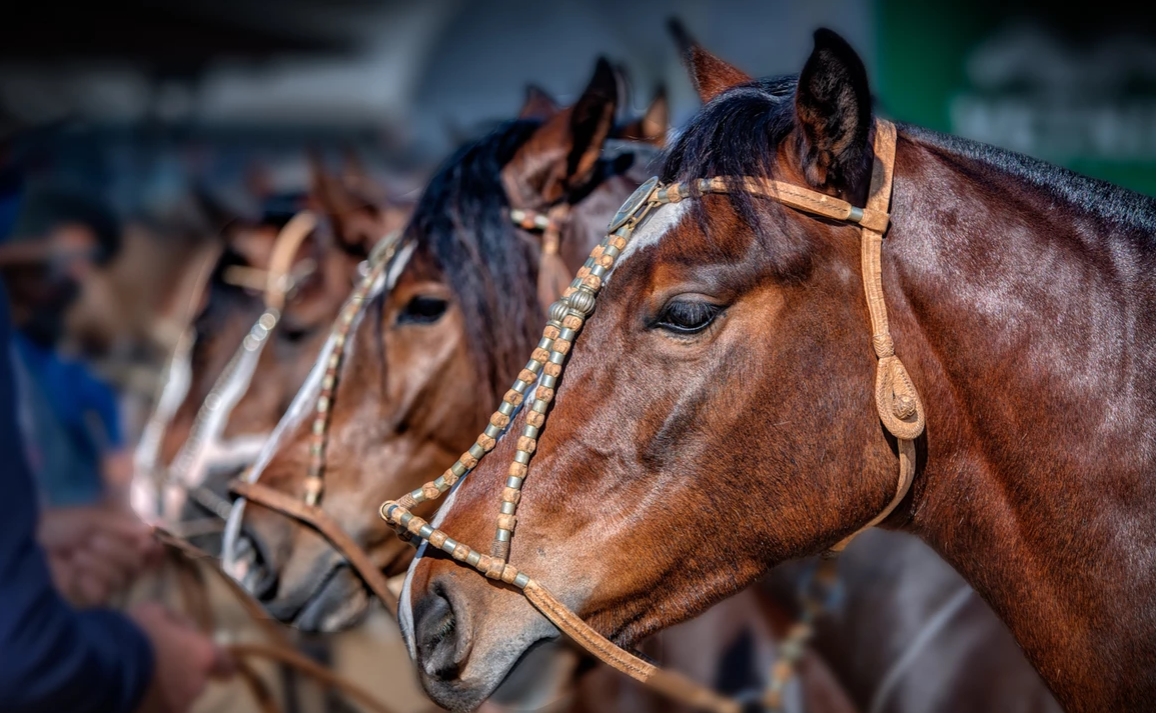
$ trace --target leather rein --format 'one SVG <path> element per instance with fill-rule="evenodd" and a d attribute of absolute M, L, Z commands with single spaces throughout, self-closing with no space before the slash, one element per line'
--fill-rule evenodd
<path fill-rule="evenodd" d="M 860 226 L 862 277 L 877 362 L 875 392 L 878 415 L 887 430 L 897 438 L 900 467 L 894 496 L 869 522 L 830 548 L 839 553 L 857 534 L 880 523 L 893 512 L 910 489 L 915 472 L 915 440 L 924 429 L 924 411 L 911 378 L 895 353 L 888 323 L 881 277 L 881 245 L 888 226 L 896 140 L 895 125 L 878 119 L 874 139 L 875 161 L 867 204 L 863 209 L 840 199 L 788 183 L 758 177 L 720 177 L 661 185 L 656 177 L 649 180 L 631 195 L 611 220 L 607 236 L 593 251 L 561 298 L 551 306 L 542 338 L 476 443 L 441 476 L 396 500 L 385 501 L 380 508 L 381 517 L 408 541 L 420 540 L 451 555 L 453 560 L 518 589 L 555 626 L 596 658 L 663 694 L 706 710 L 722 713 L 740 713 L 743 704 L 706 689 L 678 673 L 656 667 L 608 640 L 566 607 L 534 578 L 507 561 L 523 484 L 570 348 L 596 305 L 596 295 L 638 227 L 661 206 L 712 193 L 744 192 L 773 200 L 805 213 Z M 479 553 L 411 512 L 417 504 L 439 498 L 476 466 L 514 422 L 513 415 L 529 400 L 528 407 L 503 492 L 491 554 Z"/>

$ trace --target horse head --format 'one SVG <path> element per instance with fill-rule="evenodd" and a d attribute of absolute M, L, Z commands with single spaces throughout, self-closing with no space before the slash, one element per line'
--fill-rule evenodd
<path fill-rule="evenodd" d="M 325 368 L 305 389 L 304 409 L 288 415 L 251 480 L 301 501 L 311 499 L 386 574 L 401 574 L 412 556 L 411 548 L 386 530 L 369 504 L 432 479 L 473 433 L 536 337 L 545 307 L 600 237 L 608 215 L 633 190 L 644 163 L 653 154 L 650 145 L 619 139 L 616 121 L 616 85 L 610 65 L 602 60 L 581 97 L 572 106 L 558 107 L 542 92 L 533 89 L 520 118 L 461 148 L 440 167 L 423 193 L 393 257 L 345 331 L 341 357 L 328 380 Z M 245 511 L 236 573 L 277 617 L 303 628 L 334 630 L 355 623 L 368 604 L 368 592 L 355 571 L 326 537 L 277 511 L 252 502 Z M 313 457 L 318 457 L 318 481 L 309 480 Z M 312 405 L 326 401 L 324 420 Z M 320 400 L 324 380 L 334 388 Z"/>

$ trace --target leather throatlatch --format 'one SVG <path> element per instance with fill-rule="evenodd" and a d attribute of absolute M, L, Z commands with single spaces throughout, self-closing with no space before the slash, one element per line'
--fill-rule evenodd
<path fill-rule="evenodd" d="M 868 523 L 833 546 L 830 552 L 839 553 L 859 534 L 879 524 L 895 510 L 910 489 L 915 475 L 916 462 L 914 440 L 921 435 L 925 425 L 924 409 L 914 384 L 905 367 L 897 356 L 889 327 L 882 283 L 881 262 L 883 236 L 888 227 L 886 223 L 883 227 L 861 226 L 862 279 L 871 323 L 873 348 L 877 358 L 875 397 L 878 414 L 885 428 L 897 438 L 900 466 L 896 491 L 891 501 Z M 887 214 L 891 197 L 895 161 L 896 127 L 889 122 L 877 119 L 874 143 L 874 158 L 871 184 L 866 208 Z"/>

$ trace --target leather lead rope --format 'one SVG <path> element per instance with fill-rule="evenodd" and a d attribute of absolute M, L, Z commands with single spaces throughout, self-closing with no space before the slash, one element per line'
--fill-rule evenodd
<path fill-rule="evenodd" d="M 285 631 L 276 624 L 255 600 L 242 589 L 235 580 L 220 569 L 209 554 L 159 528 L 155 528 L 154 533 L 169 552 L 181 558 L 179 562 L 184 565 L 192 565 L 196 562 L 206 562 L 213 574 L 226 585 L 233 596 L 255 622 L 259 624 L 270 643 L 239 643 L 227 645 L 226 649 L 237 661 L 239 675 L 250 691 L 258 707 L 265 713 L 275 713 L 278 709 L 275 699 L 246 659 L 262 658 L 285 665 L 314 680 L 320 685 L 340 691 L 374 713 L 394 713 L 394 711 L 361 686 L 313 661 L 297 651 Z M 181 594 L 186 603 L 198 616 L 202 628 L 209 634 L 213 626 L 208 595 L 198 574 L 179 580 Z"/>

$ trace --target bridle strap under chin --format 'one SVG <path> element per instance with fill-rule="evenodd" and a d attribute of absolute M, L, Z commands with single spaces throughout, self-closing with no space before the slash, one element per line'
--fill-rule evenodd
<path fill-rule="evenodd" d="M 659 186 L 657 178 L 649 180 L 630 196 L 612 219 L 607 237 L 595 248 L 561 299 L 554 303 L 542 339 L 476 443 L 440 477 L 395 501 L 386 501 L 380 508 L 381 516 L 405 538 L 418 538 L 451 555 L 454 560 L 520 589 L 530 603 L 563 632 L 597 658 L 659 692 L 700 708 L 723 713 L 739 713 L 742 704 L 705 688 L 676 673 L 657 668 L 606 639 L 528 575 L 507 561 L 521 489 L 568 353 L 586 318 L 594 311 L 598 291 L 638 225 L 660 206 L 703 194 L 744 192 L 773 199 L 798 210 L 861 226 L 862 273 L 877 358 L 876 402 L 881 421 L 897 439 L 901 465 L 896 491 L 890 502 L 857 533 L 880 522 L 894 510 L 910 488 L 915 468 L 913 441 L 924 428 L 924 414 L 910 378 L 894 352 L 889 332 L 880 271 L 881 239 L 889 224 L 888 212 L 895 155 L 895 126 L 877 120 L 874 142 L 875 157 L 867 207 L 862 209 L 837 198 L 771 179 L 720 177 Z M 530 401 L 504 488 L 492 556 L 474 550 L 410 512 L 419 503 L 439 498 L 477 465 L 496 444 L 528 397 Z M 840 550 L 856 533 L 836 544 L 832 551 Z"/>
<path fill-rule="evenodd" d="M 402 233 L 394 230 L 379 241 L 368 256 L 365 273 L 348 298 L 336 319 L 329 350 L 320 356 L 326 363 L 314 411 L 311 430 L 309 470 L 304 485 L 304 497 L 300 499 L 256 482 L 249 482 L 245 476 L 230 483 L 231 492 L 242 497 L 242 502 L 254 502 L 305 524 L 319 532 L 341 553 L 393 616 L 397 610 L 398 598 L 388 589 L 386 577 L 341 525 L 318 506 L 322 490 L 327 428 L 338 379 L 338 370 L 356 317 L 364 307 L 379 278 L 384 275 L 400 247 Z"/>
<path fill-rule="evenodd" d="M 900 466 L 895 496 L 874 518 L 833 546 L 830 552 L 839 553 L 859 534 L 879 524 L 897 508 L 910 489 L 915 475 L 916 461 L 914 440 L 921 435 L 925 424 L 924 409 L 910 376 L 897 356 L 889 327 L 881 271 L 882 240 L 888 224 L 879 229 L 861 226 L 861 263 L 863 284 L 870 317 L 873 345 L 877 358 L 875 397 L 878 414 L 885 428 L 897 439 Z M 877 121 L 874 143 L 875 160 L 866 211 L 871 210 L 887 213 L 891 198 L 895 160 L 896 128 L 888 121 Z"/>
<path fill-rule="evenodd" d="M 299 521 L 319 532 L 352 566 L 393 617 L 397 613 L 398 599 L 388 588 L 387 579 L 380 567 L 376 566 L 365 552 L 346 532 L 344 528 L 318 506 L 309 504 L 300 499 L 259 483 L 249 483 L 240 479 L 231 483 L 231 491 L 249 501 L 263 506 Z"/>

